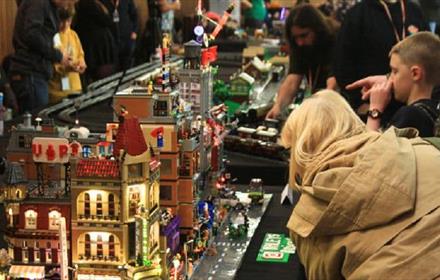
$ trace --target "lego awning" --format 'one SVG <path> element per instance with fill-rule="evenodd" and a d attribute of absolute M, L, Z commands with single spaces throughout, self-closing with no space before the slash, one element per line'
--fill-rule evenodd
<path fill-rule="evenodd" d="M 19 278 L 38 279 L 44 279 L 45 277 L 45 270 L 44 266 L 36 266 L 16 265 L 12 265 L 10 268 L 9 272 L 9 276 L 15 278 Z"/>

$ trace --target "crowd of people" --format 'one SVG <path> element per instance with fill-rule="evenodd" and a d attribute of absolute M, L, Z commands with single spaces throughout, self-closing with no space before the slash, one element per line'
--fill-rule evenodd
<path fill-rule="evenodd" d="M 440 38 L 432 33 L 419 5 L 410 0 L 365 0 L 359 1 L 339 0 L 317 6 L 301 0 L 290 12 L 285 22 L 285 38 L 289 46 L 289 67 L 274 104 L 266 118 L 277 118 L 302 90 L 305 100 L 288 118 L 282 133 L 282 142 L 291 152 L 289 185 L 301 191 L 301 196 L 287 224 L 308 278 L 313 279 L 379 279 L 434 279 L 440 277 L 439 261 L 440 181 L 435 169 L 440 162 L 440 148 L 420 137 L 438 136 L 436 129 L 439 117 L 438 100 L 433 99 L 440 84 Z M 3 65 L 7 73 L 0 67 L 0 90 L 5 93 L 5 104 L 19 112 L 32 111 L 72 95 L 81 94 L 83 85 L 131 67 L 139 36 L 138 15 L 134 0 L 17 0 L 18 9 L 13 38 L 14 52 Z M 152 41 L 160 42 L 157 36 L 164 32 L 174 34 L 174 11 L 181 9 L 181 0 L 149 1 L 150 18 L 143 39 L 150 55 L 156 50 Z M 267 16 L 267 0 L 242 0 L 245 27 L 262 28 Z"/>
<path fill-rule="evenodd" d="M 122 70 L 130 68 L 134 65 L 134 55 L 139 35 L 138 12 L 134 0 L 17 0 L 17 12 L 13 36 L 14 53 L 6 58 L 2 68 L 7 73 L 1 76 L 7 79 L 10 91 L 6 91 L 6 105 L 21 113 L 43 107 L 50 103 L 59 102 L 70 95 L 80 94 L 83 90 L 83 86 Z M 180 0 L 159 0 L 154 2 L 163 17 L 162 26 L 157 32 L 171 32 L 174 10 L 180 9 Z M 147 57 L 143 62 L 149 61 Z"/>

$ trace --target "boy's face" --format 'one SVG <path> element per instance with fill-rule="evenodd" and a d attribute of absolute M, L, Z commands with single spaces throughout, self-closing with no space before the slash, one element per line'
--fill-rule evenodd
<path fill-rule="evenodd" d="M 402 62 L 399 55 L 392 53 L 390 61 L 391 74 L 390 78 L 392 82 L 394 91 L 394 96 L 396 100 L 401 102 L 406 103 L 410 94 L 413 85 L 413 81 L 411 73 L 410 67 Z"/>

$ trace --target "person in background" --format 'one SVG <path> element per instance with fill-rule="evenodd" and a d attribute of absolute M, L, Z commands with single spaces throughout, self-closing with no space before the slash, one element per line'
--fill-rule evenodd
<path fill-rule="evenodd" d="M 69 0 L 23 0 L 20 4 L 16 18 L 13 36 L 13 44 L 15 51 L 11 58 L 8 74 L 12 89 L 16 96 L 20 112 L 30 111 L 48 104 L 48 81 L 52 76 L 52 63 L 58 62 L 66 66 L 71 66 L 71 61 L 67 53 L 63 53 L 54 47 L 53 42 L 53 37 L 58 31 L 59 22 L 57 12 L 59 8 L 66 8 L 68 4 Z"/>
<path fill-rule="evenodd" d="M 307 279 L 436 279 L 440 274 L 438 247 L 440 240 L 440 187 L 440 178 L 437 174 L 440 163 L 440 150 L 421 138 L 414 138 L 416 130 L 391 128 L 383 133 L 367 129 L 343 97 L 334 91 L 323 90 L 304 101 L 288 118 L 281 135 L 283 144 L 291 149 L 290 173 L 289 184 L 302 193 L 287 224 L 301 262 L 305 268 Z"/>
<path fill-rule="evenodd" d="M 270 118 L 277 118 L 285 107 L 296 97 L 297 92 L 304 77 L 307 79 L 307 91 L 309 95 L 319 89 L 327 88 L 332 89 L 336 89 L 336 81 L 332 74 L 333 52 L 333 48 L 338 27 L 337 23 L 333 20 L 325 17 L 319 10 L 310 4 L 301 4 L 292 9 L 285 23 L 285 28 L 286 38 L 289 43 L 290 49 L 290 62 L 288 74 L 279 89 L 275 104 L 265 117 Z"/>
<path fill-rule="evenodd" d="M 116 69 L 118 56 L 117 40 L 118 38 L 117 25 L 118 15 L 115 11 L 114 3 L 109 0 L 81 0 L 77 3 L 76 24 L 74 27 L 79 36 L 84 50 L 87 67 L 86 76 L 87 83 L 104 78 L 114 73 Z"/>
<path fill-rule="evenodd" d="M 134 50 L 136 45 L 136 41 L 138 32 L 138 16 L 135 4 L 134 4 L 133 0 L 117 0 L 116 4 L 119 15 L 119 70 L 127 69 L 132 66 L 133 59 L 132 59 Z"/>
<path fill-rule="evenodd" d="M 334 73 L 338 84 L 342 91 L 342 93 L 347 99 L 353 108 L 361 115 L 365 116 L 368 109 L 368 104 L 361 99 L 361 93 L 357 90 L 344 90 L 347 85 L 367 76 L 374 75 L 384 75 L 390 72 L 388 54 L 391 49 L 394 45 L 408 36 L 419 31 L 424 31 L 428 30 L 428 26 L 418 5 L 408 0 L 365 0 L 356 4 L 348 11 L 346 15 L 340 31 L 335 49 L 335 58 Z M 382 122 L 386 123 L 401 105 L 394 100 L 383 114 Z"/>
<path fill-rule="evenodd" d="M 3 67 L 0 66 L 0 92 L 4 94 L 4 103 L 3 105 L 8 108 L 11 108 L 15 113 L 18 112 L 18 107 L 15 95 L 14 94 L 11 87 L 6 74 L 3 68 Z"/>
<path fill-rule="evenodd" d="M 54 76 L 49 82 L 49 102 L 52 104 L 60 102 L 64 98 L 71 94 L 77 94 L 82 92 L 82 88 L 80 74 L 83 74 L 86 69 L 86 64 L 84 58 L 84 52 L 78 36 L 71 28 L 72 19 L 74 15 L 73 9 L 63 9 L 59 11 L 60 23 L 60 32 L 54 38 L 54 45 L 63 52 L 68 54 L 71 59 L 71 66 L 67 67 L 60 64 L 54 64 Z"/>
<path fill-rule="evenodd" d="M 161 16 L 161 29 L 162 33 L 168 33 L 171 37 L 172 39 L 174 36 L 174 12 L 181 9 L 181 4 L 180 0 L 159 0 L 159 8 L 162 15 Z"/>
<path fill-rule="evenodd" d="M 434 136 L 434 131 L 435 123 L 438 117 L 437 106 L 437 102 L 431 100 L 431 96 L 434 85 L 440 84 L 440 66 L 438 62 L 440 61 L 440 39 L 435 35 L 429 32 L 420 32 L 403 40 L 393 47 L 390 53 L 390 63 L 391 73 L 390 77 L 386 82 L 374 85 L 372 89 L 363 98 L 370 100 L 370 107 L 368 117 L 367 126 L 372 129 L 376 130 L 380 128 L 380 120 L 381 116 L 391 99 L 391 89 L 394 89 L 394 96 L 396 100 L 406 104 L 407 105 L 402 107 L 393 115 L 389 124 L 399 128 L 412 127 L 418 129 L 420 137 L 430 137 Z"/>
<path fill-rule="evenodd" d="M 245 18 L 244 25 L 245 28 L 258 29 L 262 28 L 267 14 L 266 4 L 264 0 L 241 0 L 241 6 L 243 9 Z"/>

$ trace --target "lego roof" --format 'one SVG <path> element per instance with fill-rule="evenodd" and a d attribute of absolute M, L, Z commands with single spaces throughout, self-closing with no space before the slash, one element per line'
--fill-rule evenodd
<path fill-rule="evenodd" d="M 116 178 L 120 176 L 119 166 L 118 162 L 114 160 L 110 160 L 102 159 L 101 160 L 95 159 L 81 159 L 77 165 L 76 173 L 77 177 L 107 177 Z"/>
<path fill-rule="evenodd" d="M 16 162 L 11 162 L 7 167 L 5 176 L 5 180 L 7 184 L 15 185 L 16 184 L 24 183 L 27 181 L 24 174 L 23 170 L 20 164 Z"/>
<path fill-rule="evenodd" d="M 120 150 L 122 149 L 130 155 L 135 156 L 139 155 L 145 152 L 148 148 L 140 126 L 137 118 L 125 118 L 123 122 L 119 125 L 113 152 L 114 156 L 119 156 Z"/>

